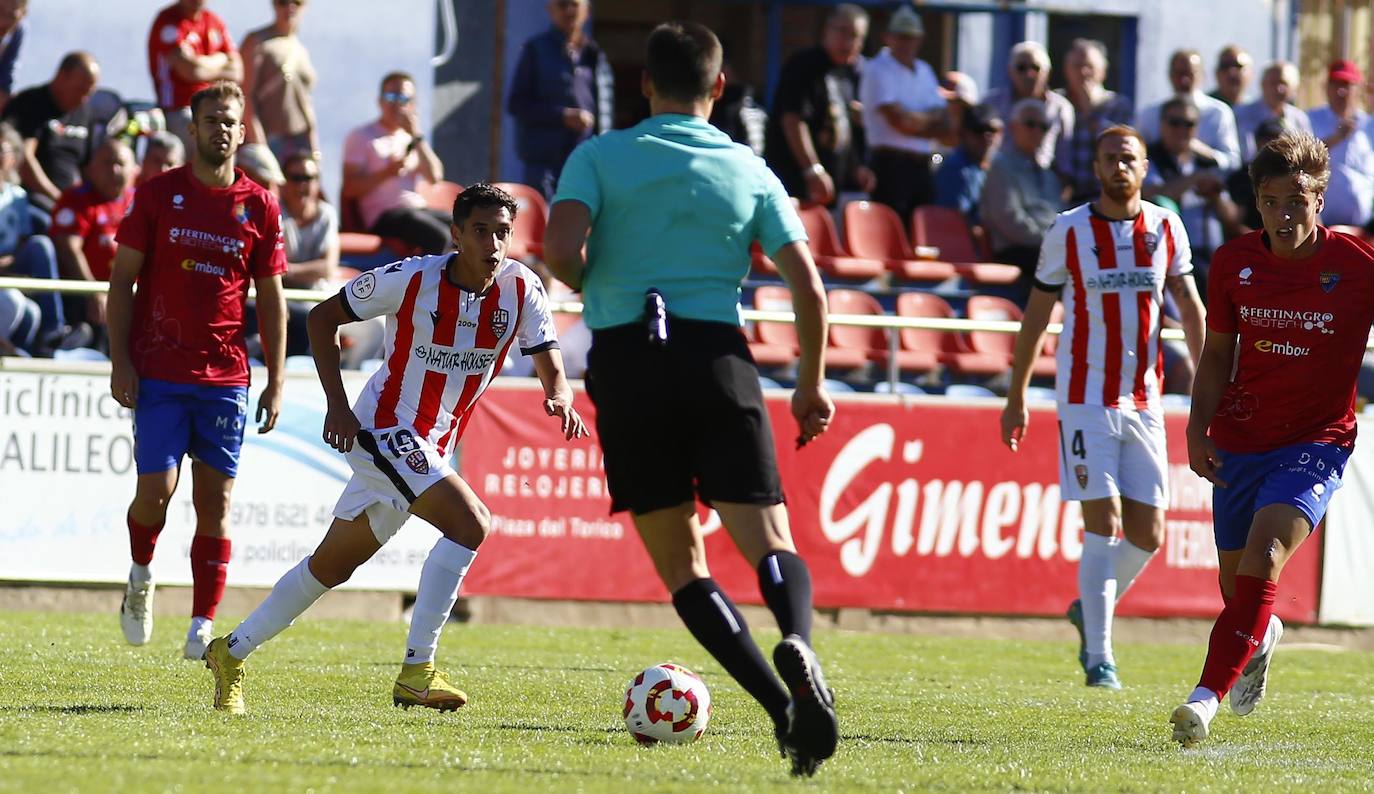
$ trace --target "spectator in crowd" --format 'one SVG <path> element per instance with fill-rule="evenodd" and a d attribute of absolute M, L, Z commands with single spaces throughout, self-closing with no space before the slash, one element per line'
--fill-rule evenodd
<path fill-rule="evenodd" d="M 418 190 L 443 179 L 443 166 L 421 132 L 416 104 L 415 80 L 405 72 L 391 72 L 381 82 L 379 100 L 380 118 L 350 132 L 344 146 L 344 175 L 342 193 L 345 201 L 356 199 L 364 228 L 384 237 L 395 237 L 428 254 L 439 254 L 449 247 L 452 218 L 447 211 L 429 208 Z"/>
<path fill-rule="evenodd" d="M 815 204 L 832 205 L 841 191 L 850 190 L 870 192 L 875 186 L 874 174 L 864 164 L 864 116 L 859 105 L 859 82 L 862 51 L 869 24 L 868 14 L 856 4 L 847 3 L 837 6 L 827 18 L 819 46 L 801 50 L 788 59 L 781 70 L 768 123 L 764 157 L 791 196 Z"/>
<path fill-rule="evenodd" d="M 1243 157 L 1246 162 L 1254 159 L 1258 149 L 1255 139 L 1255 131 L 1261 122 L 1271 118 L 1282 118 L 1286 129 L 1310 133 L 1311 125 L 1307 113 L 1300 109 L 1289 100 L 1296 95 L 1300 76 L 1296 65 L 1285 61 L 1278 61 L 1266 66 L 1261 78 L 1261 99 L 1234 108 L 1238 134 Z"/>
<path fill-rule="evenodd" d="M 338 215 L 334 207 L 322 200 L 319 163 L 306 151 L 298 151 L 287 157 L 284 168 L 285 184 L 282 190 L 282 229 L 289 269 L 283 278 L 284 287 L 304 289 L 326 289 L 337 280 L 340 252 Z M 287 355 L 309 354 L 309 343 L 306 323 L 310 306 L 299 303 L 288 303 Z"/>
<path fill-rule="evenodd" d="M 1232 109 L 1223 101 L 1204 94 L 1200 89 L 1202 75 L 1200 54 L 1194 50 L 1177 50 L 1170 60 L 1169 78 L 1175 93 L 1174 98 L 1188 99 L 1199 114 L 1195 134 L 1190 141 L 1195 153 L 1216 163 L 1217 168 L 1228 172 L 1237 168 L 1242 160 L 1235 119 Z M 1145 108 L 1140 117 L 1141 131 L 1149 143 L 1158 143 L 1161 139 L 1160 120 L 1164 102 Z"/>
<path fill-rule="evenodd" d="M 244 118 L 248 143 L 265 143 L 279 162 L 296 151 L 319 152 L 317 123 L 311 93 L 316 81 L 316 74 L 307 50 L 296 33 L 307 0 L 272 0 L 275 16 L 274 23 L 245 35 L 240 51 L 243 65 L 243 89 L 248 99 Z"/>
<path fill-rule="evenodd" d="M 27 12 L 28 0 L 0 0 L 0 112 L 2 112 L 13 92 L 15 73 L 24 36 L 23 20 Z"/>
<path fill-rule="evenodd" d="M 1252 79 L 1252 58 L 1245 50 L 1236 45 L 1228 45 L 1219 52 L 1215 69 L 1216 89 L 1208 95 L 1221 101 L 1233 109 L 1244 102 L 1248 87 Z"/>
<path fill-rule="evenodd" d="M 524 165 L 524 183 L 540 189 L 548 200 L 552 200 L 564 162 L 579 142 L 612 128 L 613 108 L 613 76 L 604 53 L 585 31 L 590 9 L 590 0 L 548 0 L 547 8 L 552 28 L 527 40 L 519 56 L 508 98 L 508 111 L 516 120 L 517 152 Z"/>
<path fill-rule="evenodd" d="M 40 315 L 40 311 L 35 303 L 17 289 L 0 289 L 0 356 L 13 356 L 30 357 L 26 349 L 34 344 Z"/>
<path fill-rule="evenodd" d="M 56 279 L 58 275 L 56 256 L 50 239 L 40 234 L 32 234 L 34 223 L 25 191 L 16 182 L 16 170 L 23 143 L 14 129 L 9 124 L 0 124 L 0 275 L 23 277 Z M 32 335 L 31 353 L 59 346 L 71 347 L 84 345 L 88 338 L 70 338 L 60 294 L 51 292 L 40 292 L 31 296 L 40 313 L 39 333 Z"/>
<path fill-rule="evenodd" d="M 149 135 L 138 175 L 137 186 L 164 172 L 185 164 L 185 150 L 181 139 L 167 131 L 160 131 Z"/>
<path fill-rule="evenodd" d="M 56 250 L 60 273 L 65 280 L 108 281 L 117 247 L 115 236 L 133 198 L 133 186 L 138 170 L 132 150 L 121 138 L 108 138 L 98 146 L 84 170 L 84 181 L 65 190 L 55 206 L 50 234 Z M 67 316 L 74 325 L 84 322 L 101 337 L 106 324 L 106 294 L 94 293 L 86 296 L 68 295 L 64 301 Z"/>
<path fill-rule="evenodd" d="M 980 224 L 980 203 L 988 168 L 1001 142 L 1004 125 L 999 115 L 990 106 L 983 104 L 967 108 L 962 115 L 958 146 L 944 158 L 936 173 L 936 204 L 959 210 L 973 226 Z"/>
<path fill-rule="evenodd" d="M 1024 297 L 1029 294 L 1030 278 L 1037 264 L 1041 241 L 1062 208 L 1060 183 L 1057 177 L 1036 159 L 1043 138 L 1051 125 L 1043 100 L 1027 98 L 1015 103 L 1010 114 L 1010 146 L 1003 146 L 989 167 L 981 201 L 981 219 L 989 234 L 995 260 L 1018 266 L 1023 272 Z"/>
<path fill-rule="evenodd" d="M 1324 141 L 1330 152 L 1331 175 L 1321 216 L 1326 225 L 1365 225 L 1374 213 L 1374 132 L 1370 128 L 1370 117 L 1359 107 L 1356 93 L 1363 84 L 1363 77 L 1358 67 L 1351 60 L 1336 60 L 1329 66 L 1326 88 L 1328 104 L 1308 111 L 1313 133 Z"/>
<path fill-rule="evenodd" d="M 1149 164 L 1143 195 L 1147 200 L 1162 195 L 1173 201 L 1179 208 L 1179 214 L 1184 223 L 1201 280 L 1205 279 L 1206 267 L 1212 253 L 1224 240 L 1218 217 L 1207 197 L 1224 190 L 1223 170 L 1216 159 L 1200 151 L 1195 144 L 1201 117 L 1200 109 L 1185 96 L 1178 96 L 1166 101 L 1160 110 L 1159 124 L 1163 139 L 1147 148 Z"/>
<path fill-rule="evenodd" d="M 195 92 L 218 80 L 239 81 L 243 80 L 243 63 L 221 18 L 206 8 L 209 0 L 177 0 L 157 14 L 150 30 L 148 42 L 149 67 L 159 107 L 163 110 L 169 130 L 179 137 L 187 148 L 194 146 L 188 131 L 191 119 L 190 100 Z"/>
<path fill-rule="evenodd" d="M 1104 85 L 1108 69 L 1107 47 L 1100 41 L 1088 39 L 1075 39 L 1065 58 L 1064 75 L 1066 83 L 1064 94 L 1073 107 L 1073 125 L 1061 137 L 1056 158 L 1056 169 L 1069 188 L 1070 204 L 1075 205 L 1090 201 L 1099 194 L 1099 183 L 1092 169 L 1097 134 L 1114 125 L 1132 125 L 1134 120 L 1133 103 L 1128 97 L 1106 89 Z"/>
<path fill-rule="evenodd" d="M 20 174 L 31 204 L 48 214 L 62 191 L 79 181 L 81 164 L 88 158 L 96 130 L 88 103 L 99 79 L 100 68 L 89 53 L 73 52 L 63 58 L 54 77 L 49 83 L 23 90 L 7 104 L 4 116 L 24 138 Z"/>
<path fill-rule="evenodd" d="M 1012 110 L 1021 99 L 1032 98 L 1041 100 L 1045 106 L 1045 112 L 1050 128 L 1041 139 L 1036 154 L 1037 163 L 1043 168 L 1051 168 L 1054 164 L 1056 150 L 1061 137 L 1071 132 L 1074 125 L 1074 109 L 1072 103 L 1061 94 L 1048 91 L 1051 63 L 1049 55 L 1044 46 L 1036 41 L 1022 41 L 1012 47 L 1008 67 L 1009 85 L 989 92 L 983 100 L 997 110 L 1004 122 L 1010 118 Z"/>
<path fill-rule="evenodd" d="M 1249 172 L 1250 161 L 1246 161 L 1241 168 L 1226 177 L 1223 190 L 1212 189 L 1202 194 L 1221 223 L 1224 238 L 1228 241 L 1262 227 L 1262 218 L 1257 205 L 1254 188 Z M 1286 123 L 1282 117 L 1271 117 L 1261 122 L 1254 132 L 1257 152 L 1270 142 L 1285 133 Z"/>
<path fill-rule="evenodd" d="M 276 198 L 280 199 L 280 190 L 285 180 L 281 167 L 272 152 L 265 144 L 256 143 L 252 144 L 244 144 L 239 148 L 235 164 L 251 179 L 270 193 Z"/>
<path fill-rule="evenodd" d="M 768 115 L 755 99 L 753 86 L 739 79 L 729 59 L 729 50 L 727 49 L 722 69 L 726 77 L 726 86 L 719 101 L 713 107 L 709 122 L 728 135 L 733 141 L 746 145 L 758 156 L 764 156 L 766 130 Z"/>
<path fill-rule="evenodd" d="M 866 64 L 860 86 L 860 99 L 869 152 L 869 165 L 875 176 L 872 198 L 891 207 L 903 218 L 907 218 L 916 206 L 931 203 L 934 198 L 933 160 L 942 139 L 955 128 L 935 73 L 928 63 L 916 58 L 925 37 L 922 19 L 911 6 L 903 5 L 889 19 L 885 48 Z"/>

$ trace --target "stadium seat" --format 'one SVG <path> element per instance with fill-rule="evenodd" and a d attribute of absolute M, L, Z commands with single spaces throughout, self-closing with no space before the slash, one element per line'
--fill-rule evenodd
<path fill-rule="evenodd" d="M 759 384 L 762 389 L 780 390 L 785 389 L 779 382 L 771 378 L 764 376 L 758 376 Z"/>
<path fill-rule="evenodd" d="M 454 201 L 463 190 L 463 185 L 443 180 L 438 181 L 440 182 L 423 184 L 418 191 L 425 200 L 427 208 L 452 213 Z"/>
<path fill-rule="evenodd" d="M 957 399 L 980 398 L 997 398 L 998 394 L 985 387 L 972 384 L 951 384 L 946 388 L 945 396 Z"/>
<path fill-rule="evenodd" d="M 831 323 L 829 327 L 828 348 L 826 354 L 826 365 L 841 369 L 857 369 L 871 362 L 886 362 L 888 357 L 888 338 L 885 329 L 874 327 L 848 326 Z M 884 312 L 875 298 L 867 293 L 851 289 L 832 289 L 827 294 L 828 309 L 830 314 L 883 316 Z"/>
<path fill-rule="evenodd" d="M 1017 281 L 1021 274 L 1020 269 L 1012 265 L 984 261 L 975 250 L 971 231 L 963 214 L 954 208 L 930 205 L 915 208 L 911 220 L 911 240 L 915 246 L 927 246 L 939 249 L 938 259 L 952 264 L 961 277 L 971 285 L 1008 285 Z"/>
<path fill-rule="evenodd" d="M 864 259 L 851 256 L 842 247 L 834 222 L 828 210 L 822 206 L 811 206 L 797 211 L 808 236 L 808 246 L 819 269 L 823 275 L 847 279 L 872 279 L 886 272 L 882 260 Z"/>
<path fill-rule="evenodd" d="M 750 252 L 751 256 L 751 271 L 758 275 L 776 278 L 781 276 L 775 265 L 769 257 L 765 255 L 759 243 L 756 241 L 751 244 Z"/>
<path fill-rule="evenodd" d="M 947 262 L 937 262 L 917 259 L 896 212 L 885 205 L 868 201 L 851 201 L 844 206 L 844 231 L 846 246 L 849 252 L 858 258 L 880 260 L 886 269 L 903 280 L 930 282 L 942 282 L 954 277 L 956 273 L 954 266 Z"/>
<path fill-rule="evenodd" d="M 874 387 L 874 393 L 889 394 L 924 395 L 928 392 L 914 384 L 898 381 L 894 384 L 889 381 L 884 380 L 876 383 Z"/>
<path fill-rule="evenodd" d="M 903 352 L 933 357 L 940 363 L 946 363 L 953 355 L 970 352 L 958 332 L 930 329 L 904 328 L 899 331 L 900 348 Z M 898 294 L 896 307 L 898 317 L 953 319 L 957 316 L 952 307 L 942 297 L 929 293 L 912 291 Z"/>
<path fill-rule="evenodd" d="M 548 208 L 544 197 L 538 189 L 519 183 L 500 182 L 493 185 L 509 193 L 517 202 L 518 210 L 514 225 L 511 255 L 518 259 L 529 257 L 541 260 L 543 251 L 543 241 L 548 214 Z"/>
<path fill-rule="evenodd" d="M 338 209 L 340 226 L 340 253 L 343 258 L 372 256 L 380 252 L 383 246 L 383 240 L 380 236 L 368 233 L 363 225 L 357 199 L 341 199 Z"/>
<path fill-rule="evenodd" d="M 1053 388 L 1034 386 L 1027 387 L 1026 396 L 1027 402 L 1053 403 L 1057 400 L 1056 392 Z"/>
<path fill-rule="evenodd" d="M 984 376 L 996 375 L 1005 372 L 1010 366 L 1015 345 L 1015 334 L 990 331 L 970 331 L 964 335 L 969 352 L 953 355 L 949 360 L 950 368 L 962 374 Z M 1003 298 L 983 295 L 970 297 L 967 309 L 968 318 L 972 320 L 993 321 L 1022 321 L 1022 310 L 1014 303 Z M 1055 373 L 1055 362 L 1053 356 L 1046 355 L 1043 350 L 1032 367 L 1032 375 L 1039 377 L 1053 377 Z"/>
<path fill-rule="evenodd" d="M 764 366 L 787 366 L 797 361 L 799 349 L 795 329 L 791 323 L 756 321 L 754 325 L 754 340 L 749 343 L 751 353 L 758 364 Z M 765 311 L 792 311 L 791 293 L 785 286 L 760 286 L 754 290 L 753 307 Z"/>

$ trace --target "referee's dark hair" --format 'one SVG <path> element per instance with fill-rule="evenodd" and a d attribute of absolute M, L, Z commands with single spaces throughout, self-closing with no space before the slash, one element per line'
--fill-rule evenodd
<path fill-rule="evenodd" d="M 486 182 L 480 182 L 466 188 L 456 197 L 452 210 L 453 223 L 460 226 L 468 219 L 475 208 L 485 208 L 504 207 L 509 213 L 511 220 L 514 220 L 518 212 L 518 203 L 509 193 Z"/>
<path fill-rule="evenodd" d="M 709 28 L 694 22 L 673 21 L 661 24 L 650 33 L 646 44 L 645 69 L 656 92 L 668 99 L 683 102 L 694 102 L 708 97 L 722 68 L 723 52 L 719 39 Z"/>

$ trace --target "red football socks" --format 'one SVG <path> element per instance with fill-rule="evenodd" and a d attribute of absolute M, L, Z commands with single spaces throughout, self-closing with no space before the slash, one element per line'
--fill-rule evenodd
<path fill-rule="evenodd" d="M 224 592 L 231 549 L 231 540 L 224 538 L 196 535 L 191 543 L 190 558 L 193 583 L 193 595 L 192 616 L 213 619 Z"/>
<path fill-rule="evenodd" d="M 163 523 L 152 526 L 145 526 L 135 521 L 130 515 L 126 514 L 126 520 L 130 538 L 131 556 L 134 564 L 145 566 L 151 564 L 157 539 L 163 528 Z"/>
<path fill-rule="evenodd" d="M 1264 641 L 1276 599 L 1277 583 L 1252 576 L 1237 575 L 1234 594 L 1215 622 L 1209 643 L 1209 648 L 1199 685 L 1215 692 L 1220 699 L 1232 688 L 1250 659 Z"/>

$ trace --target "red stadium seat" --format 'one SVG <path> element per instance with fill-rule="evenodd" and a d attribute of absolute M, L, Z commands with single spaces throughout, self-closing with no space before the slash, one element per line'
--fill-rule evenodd
<path fill-rule="evenodd" d="M 843 248 L 829 211 L 824 206 L 811 206 L 797 211 L 808 236 L 808 246 L 821 274 L 848 279 L 870 279 L 883 274 L 885 270 L 882 260 L 864 259 L 850 256 Z"/>
<path fill-rule="evenodd" d="M 950 360 L 951 367 L 961 373 L 973 375 L 995 375 L 1006 371 L 1011 363 L 1015 345 L 1015 334 L 990 331 L 970 331 L 965 336 L 970 353 L 956 355 Z M 1023 317 L 1021 309 L 1012 302 L 1000 297 L 979 295 L 970 298 L 967 309 L 968 318 L 972 320 L 995 321 L 1021 321 Z M 1032 368 L 1032 375 L 1039 377 L 1053 377 L 1056 369 L 1054 357 L 1042 351 Z"/>
<path fill-rule="evenodd" d="M 543 242 L 548 214 L 548 207 L 543 195 L 538 189 L 519 183 L 511 183 L 501 182 L 493 185 L 510 194 L 517 202 L 518 210 L 514 225 L 514 231 L 511 249 L 511 255 L 518 259 L 529 257 L 537 259 L 542 258 Z"/>
<path fill-rule="evenodd" d="M 781 276 L 772 260 L 765 255 L 760 244 L 756 241 L 751 244 L 750 252 L 751 256 L 751 268 L 754 273 L 761 275 L 773 277 Z"/>
<path fill-rule="evenodd" d="M 888 357 L 888 340 L 886 330 L 881 328 L 830 324 L 829 329 L 828 348 L 826 354 L 826 365 L 842 369 L 856 369 L 870 362 L 885 362 Z M 876 299 L 867 293 L 851 289 L 834 289 L 827 293 L 828 311 L 833 314 L 882 316 L 884 312 Z"/>
<path fill-rule="evenodd" d="M 927 357 L 936 362 L 942 362 L 955 354 L 968 352 L 958 332 L 927 329 L 903 328 L 899 332 L 900 347 L 903 352 Z M 943 298 L 930 293 L 913 291 L 899 294 L 897 300 L 897 313 L 899 317 L 953 319 L 957 316 L 952 308 Z"/>
<path fill-rule="evenodd" d="M 938 262 L 916 259 L 897 214 L 885 205 L 868 201 L 850 201 L 844 208 L 845 239 L 848 250 L 856 257 L 882 261 L 885 268 L 900 278 L 913 281 L 936 282 L 944 281 L 956 275 L 955 267 L 947 262 Z"/>
<path fill-rule="evenodd" d="M 784 322 L 760 322 L 754 322 L 754 341 L 749 344 L 751 353 L 758 364 L 765 366 L 780 366 L 789 365 L 797 361 L 799 348 L 794 325 Z M 765 311 L 792 311 L 792 300 L 790 291 L 784 286 L 761 286 L 755 289 L 753 300 L 754 308 Z"/>
<path fill-rule="evenodd" d="M 971 231 L 963 214 L 956 209 L 941 206 L 927 205 L 915 208 L 911 220 L 911 239 L 915 246 L 927 246 L 939 249 L 938 258 L 953 264 L 960 276 L 973 285 L 1007 285 L 1016 282 L 1021 274 L 1020 269 L 1012 265 L 984 261 L 976 252 Z"/>

